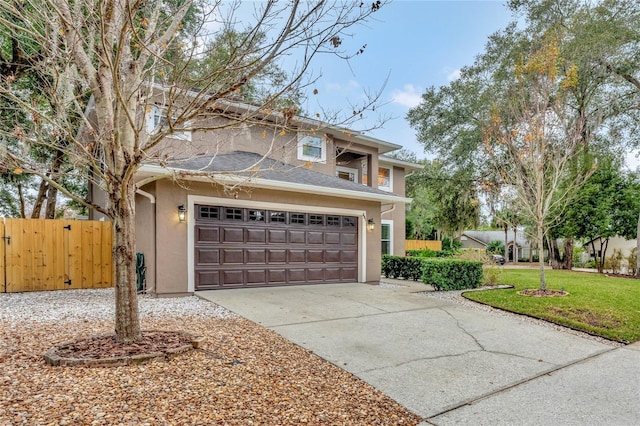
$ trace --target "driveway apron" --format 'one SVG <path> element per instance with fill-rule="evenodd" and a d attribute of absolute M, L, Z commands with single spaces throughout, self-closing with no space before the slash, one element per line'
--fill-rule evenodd
<path fill-rule="evenodd" d="M 198 295 L 277 332 L 284 337 L 359 377 L 421 416 L 426 424 L 449 425 L 459 424 L 576 425 L 594 424 L 625 425 L 640 424 L 640 346 L 636 344 L 621 348 L 533 323 L 522 318 L 482 310 L 423 295 L 406 288 L 391 288 L 362 284 L 324 284 L 324 285 L 204 291 Z"/>

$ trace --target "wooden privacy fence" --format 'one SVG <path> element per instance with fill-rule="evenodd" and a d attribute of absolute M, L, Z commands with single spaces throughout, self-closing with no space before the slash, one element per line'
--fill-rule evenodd
<path fill-rule="evenodd" d="M 442 241 L 413 240 L 405 240 L 405 251 L 410 250 L 419 250 L 428 249 L 436 251 L 442 250 Z"/>
<path fill-rule="evenodd" d="M 112 286 L 112 224 L 108 222 L 72 220 L 20 219 L 0 219 L 0 234 L 3 240 L 0 244 L 0 292 L 18 292 L 52 290 L 108 287 Z"/>

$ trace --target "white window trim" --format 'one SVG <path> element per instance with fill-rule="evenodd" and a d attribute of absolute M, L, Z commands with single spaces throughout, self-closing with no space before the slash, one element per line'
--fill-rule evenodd
<path fill-rule="evenodd" d="M 327 149 L 327 141 L 323 136 L 306 133 L 298 133 L 298 147 L 297 154 L 298 160 L 315 162 L 320 163 L 326 163 Z M 306 137 L 312 137 L 319 138 L 321 142 L 321 153 L 320 157 L 316 157 L 312 156 L 304 155 L 303 150 L 303 142 Z"/>
<path fill-rule="evenodd" d="M 153 105 L 148 107 L 145 118 L 146 122 L 146 129 L 148 134 L 152 135 L 156 132 L 156 128 L 154 125 L 154 117 L 157 111 L 161 111 L 166 118 L 166 109 L 157 105 Z M 179 140 L 190 141 L 192 140 L 192 134 L 191 130 L 182 130 L 180 131 L 175 131 L 166 135 L 165 137 Z"/>
<path fill-rule="evenodd" d="M 341 166 L 336 166 L 335 171 L 336 169 L 336 175 L 337 177 L 337 172 L 343 172 L 353 174 L 354 178 L 353 182 L 358 183 L 359 183 L 358 174 L 358 169 L 354 168 L 350 168 Z"/>
<path fill-rule="evenodd" d="M 384 225 L 389 225 L 389 238 L 390 250 L 389 255 L 394 255 L 394 248 L 393 229 L 393 225 L 394 221 L 392 220 L 381 220 L 381 224 Z M 382 242 L 382 237 L 381 240 Z"/>
<path fill-rule="evenodd" d="M 393 192 L 393 166 L 385 166 L 381 165 L 380 164 L 379 169 L 385 169 L 389 170 L 389 186 L 379 186 L 378 184 L 378 189 L 389 192 Z M 380 174 L 378 169 L 378 174 L 377 172 L 376 176 L 378 179 Z"/>

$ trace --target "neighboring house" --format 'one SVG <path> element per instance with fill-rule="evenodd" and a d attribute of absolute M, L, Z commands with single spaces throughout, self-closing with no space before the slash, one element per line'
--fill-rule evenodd
<path fill-rule="evenodd" d="M 505 234 L 504 230 L 485 231 L 479 231 L 469 230 L 463 232 L 460 241 L 463 248 L 480 249 L 484 249 L 491 241 L 498 240 L 505 244 Z M 507 231 L 507 240 L 506 245 L 508 253 L 507 260 L 513 262 L 514 260 L 514 253 L 517 253 L 517 260 L 529 261 L 531 254 L 536 255 L 535 249 L 531 253 L 531 247 L 530 243 L 527 239 L 523 230 L 518 230 L 515 236 L 513 230 Z"/>
<path fill-rule="evenodd" d="M 404 253 L 405 204 L 412 200 L 405 198 L 405 174 L 422 166 L 382 156 L 402 146 L 366 136 L 348 129 L 323 125 L 317 121 L 295 117 L 284 132 L 260 124 L 259 120 L 227 130 L 182 132 L 165 139 L 157 153 L 168 153 L 164 163 L 150 162 L 142 166 L 137 175 L 138 189 L 136 199 L 136 249 L 145 255 L 147 291 L 159 295 L 184 295 L 200 290 L 320 283 L 379 281 L 381 253 Z M 147 111 L 148 133 L 163 120 L 161 106 Z M 240 115 L 251 106 L 235 103 L 234 107 Z M 101 195 L 92 190 L 94 200 Z"/>
<path fill-rule="evenodd" d="M 598 238 L 583 244 L 587 254 L 588 259 L 601 258 L 604 252 L 605 257 L 611 257 L 616 249 L 620 250 L 624 258 L 628 257 L 633 249 L 633 248 L 637 247 L 637 240 L 627 240 L 622 237 L 617 236 L 615 237 L 611 237 L 607 239 L 602 239 Z"/>

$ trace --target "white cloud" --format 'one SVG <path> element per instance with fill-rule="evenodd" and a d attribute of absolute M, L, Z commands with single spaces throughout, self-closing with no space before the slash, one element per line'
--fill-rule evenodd
<path fill-rule="evenodd" d="M 458 79 L 459 78 L 461 74 L 461 70 L 460 69 L 456 69 L 452 71 L 447 73 L 447 77 L 446 77 L 448 82 L 451 82 Z"/>
<path fill-rule="evenodd" d="M 340 83 L 325 83 L 325 87 L 328 91 L 335 92 L 344 92 L 353 90 L 357 89 L 361 86 L 357 81 L 353 80 L 349 80 L 346 84 L 342 82 Z"/>
<path fill-rule="evenodd" d="M 401 91 L 397 89 L 392 92 L 392 102 L 406 107 L 411 108 L 418 106 L 421 100 L 421 94 L 418 88 L 415 87 L 411 84 L 406 84 Z"/>

